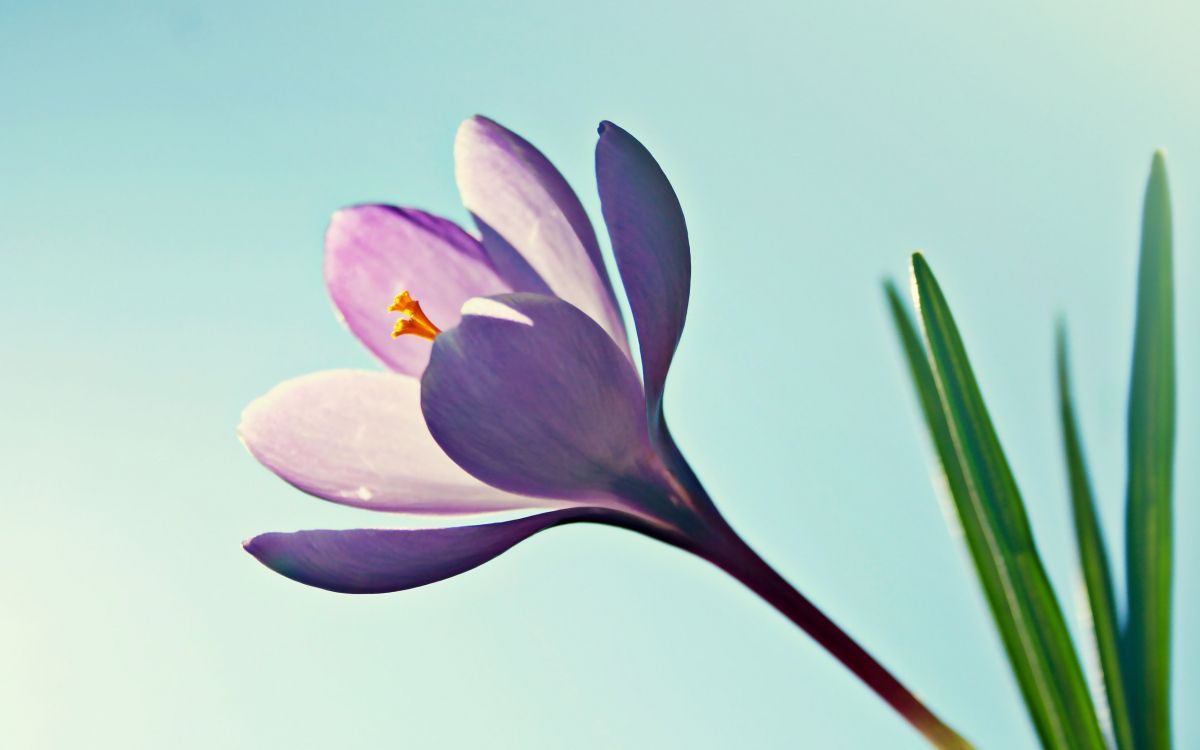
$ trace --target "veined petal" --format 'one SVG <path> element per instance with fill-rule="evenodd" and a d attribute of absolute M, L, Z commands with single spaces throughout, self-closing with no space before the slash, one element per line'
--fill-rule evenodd
<path fill-rule="evenodd" d="M 456 178 L 465 207 L 474 215 L 482 233 L 485 247 L 500 273 L 515 291 L 542 293 L 550 292 L 586 312 L 609 333 L 626 354 L 629 342 L 593 229 L 579 200 L 559 171 L 534 147 L 519 136 L 487 118 L 476 116 L 465 121 L 460 127 L 455 144 Z"/>
<path fill-rule="evenodd" d="M 310 374 L 284 382 L 246 407 L 239 429 L 241 439 L 256 458 L 283 479 L 309 494 L 342 504 L 383 511 L 438 514 L 475 513 L 516 508 L 561 506 L 565 503 L 515 495 L 483 484 L 450 460 L 431 437 L 420 410 L 419 381 L 410 376 L 383 372 L 337 370 Z"/>
<path fill-rule="evenodd" d="M 484 482 L 516 493 L 578 500 L 628 496 L 629 484 L 647 483 L 656 459 L 647 434 L 641 385 L 630 361 L 600 326 L 578 309 L 556 298 L 521 293 L 469 300 L 459 326 L 439 336 L 422 380 L 421 405 L 433 437 L 456 463 Z"/>
<path fill-rule="evenodd" d="M 405 529 L 311 530 L 291 533 L 265 533 L 244 543 L 245 549 L 267 567 L 287 577 L 305 584 L 337 592 L 359 594 L 384 593 L 409 589 L 455 576 L 489 561 L 535 533 L 554 526 L 577 521 L 603 521 L 616 514 L 596 508 L 568 508 L 503 522 L 449 528 Z"/>
<path fill-rule="evenodd" d="M 657 432 L 661 416 L 662 398 L 668 371 L 683 330 L 689 299 L 691 271 L 690 249 L 684 216 L 674 191 L 662 170 L 646 148 L 627 132 L 609 122 L 600 124 L 596 156 L 597 180 L 604 218 L 635 322 L 643 367 L 649 422 Z"/>
<path fill-rule="evenodd" d="M 441 328 L 456 325 L 462 303 L 471 297 L 510 291 L 510 287 L 496 274 L 481 244 L 452 222 L 418 210 L 379 205 L 358 205 L 334 213 L 326 237 L 325 276 L 334 303 L 352 332 L 378 357 L 394 371 L 419 376 L 429 358 L 430 342 L 417 336 L 391 337 L 393 325 L 398 316 L 387 309 L 398 292 L 409 291 L 421 304 L 426 314 Z"/>

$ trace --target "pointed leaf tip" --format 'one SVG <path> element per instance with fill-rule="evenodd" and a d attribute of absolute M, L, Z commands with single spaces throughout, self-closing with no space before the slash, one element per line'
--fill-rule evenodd
<path fill-rule="evenodd" d="M 916 251 L 911 255 L 910 266 L 910 282 L 913 300 L 918 309 L 922 306 L 922 295 L 919 289 L 932 283 L 936 287 L 937 283 L 928 262 L 921 251 Z"/>
<path fill-rule="evenodd" d="M 1090 695 L 1059 606 L 1037 550 L 1021 495 L 985 404 L 958 329 L 941 288 L 921 253 L 912 255 L 912 272 L 931 372 L 927 377 L 938 395 L 931 411 L 934 423 L 945 423 L 942 439 L 934 429 L 935 441 L 946 447 L 939 451 L 971 553 L 1026 703 L 1045 747 L 1052 748 L 1103 748 L 1103 741 Z"/>
<path fill-rule="evenodd" d="M 1120 652 L 1120 630 L 1109 560 L 1095 498 L 1085 462 L 1081 437 L 1071 394 L 1066 325 L 1060 317 L 1056 339 L 1056 358 L 1061 431 L 1078 553 L 1087 593 L 1087 609 L 1103 679 L 1105 699 L 1109 708 L 1110 722 L 1118 750 L 1132 750 L 1135 746 L 1125 675 Z"/>
<path fill-rule="evenodd" d="M 1176 397 L 1172 215 L 1164 153 L 1160 150 L 1154 154 L 1145 192 L 1137 286 L 1137 307 L 1128 411 L 1128 475 L 1126 517 L 1129 612 L 1124 645 L 1129 655 L 1129 682 L 1141 742 L 1148 748 L 1169 748 L 1171 734 L 1170 699 L 1172 587 L 1173 569 L 1173 517 L 1172 492 L 1175 445 Z"/>

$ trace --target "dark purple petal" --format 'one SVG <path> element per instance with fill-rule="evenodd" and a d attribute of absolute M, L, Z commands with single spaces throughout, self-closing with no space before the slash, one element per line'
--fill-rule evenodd
<path fill-rule="evenodd" d="M 550 293 L 574 304 L 598 322 L 624 350 L 628 347 L 626 332 L 591 224 L 579 200 L 557 169 L 534 147 L 519 136 L 487 118 L 476 116 L 465 121 L 460 127 L 455 144 L 456 177 L 465 207 L 476 217 L 486 248 L 497 269 L 515 291 Z"/>
<path fill-rule="evenodd" d="M 684 217 L 675 193 L 662 170 L 646 148 L 628 133 L 608 121 L 600 125 L 596 156 L 597 180 L 604 218 L 635 322 L 641 354 L 650 422 L 657 429 L 660 420 L 662 396 L 668 371 L 683 330 L 688 305 L 691 271 L 690 249 Z"/>
<path fill-rule="evenodd" d="M 396 294 L 408 290 L 435 324 L 443 328 L 456 325 L 462 303 L 471 297 L 504 292 L 512 289 L 496 274 L 481 244 L 452 222 L 418 210 L 379 205 L 362 205 L 340 210 L 332 217 L 326 238 L 325 275 L 332 299 L 349 328 L 373 353 L 395 371 L 420 376 L 428 359 L 431 342 L 413 335 L 393 339 L 391 333 L 398 314 L 387 310 Z"/>
<path fill-rule="evenodd" d="M 461 324 L 438 337 L 422 382 L 421 406 L 433 437 L 451 458 L 472 475 L 491 485 L 521 494 L 582 500 L 623 495 L 629 482 L 644 481 L 657 461 L 648 440 L 641 386 L 633 366 L 604 330 L 578 309 L 556 298 L 523 293 L 471 300 L 464 306 Z"/>
<path fill-rule="evenodd" d="M 519 508 L 561 507 L 562 502 L 511 494 L 481 483 L 448 458 L 431 437 L 420 409 L 419 380 L 398 373 L 337 370 L 309 374 L 280 384 L 245 408 L 238 431 L 243 442 L 259 461 L 289 483 L 306 492 L 337 503 L 381 511 L 432 514 L 467 514 Z"/>
<path fill-rule="evenodd" d="M 449 528 L 407 529 L 310 530 L 290 533 L 266 533 L 244 542 L 245 549 L 267 567 L 298 582 L 340 593 L 365 594 L 395 592 L 439 581 L 470 570 L 494 558 L 535 533 L 554 526 L 579 521 L 604 521 L 618 517 L 612 512 L 594 508 L 568 508 L 503 522 Z"/>

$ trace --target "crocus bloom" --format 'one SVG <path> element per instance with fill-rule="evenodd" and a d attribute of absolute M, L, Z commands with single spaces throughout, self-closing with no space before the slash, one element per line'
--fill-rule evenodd
<path fill-rule="evenodd" d="M 325 274 L 334 303 L 352 332 L 389 368 L 390 372 L 340 370 L 307 375 L 282 384 L 246 408 L 239 434 L 255 457 L 291 484 L 326 500 L 380 511 L 451 515 L 518 509 L 538 511 L 517 520 L 421 529 L 318 530 L 258 535 L 244 545 L 264 565 L 302 583 L 347 593 L 389 593 L 430 583 L 474 568 L 541 530 L 587 520 L 629 528 L 692 552 L 733 574 L 815 637 L 936 743 L 949 747 L 960 741 L 890 674 L 762 561 L 728 526 L 678 450 L 662 413 L 664 385 L 686 318 L 690 281 L 690 252 L 684 218 L 674 191 L 656 161 L 637 140 L 611 123 L 601 124 L 595 164 L 603 215 L 637 330 L 643 376 L 639 377 L 594 231 L 582 206 L 559 172 L 531 144 L 492 121 L 476 116 L 462 124 L 455 143 L 456 176 L 462 197 L 479 230 L 478 239 L 447 220 L 416 210 L 377 205 L 359 205 L 334 214 L 326 240 Z"/>

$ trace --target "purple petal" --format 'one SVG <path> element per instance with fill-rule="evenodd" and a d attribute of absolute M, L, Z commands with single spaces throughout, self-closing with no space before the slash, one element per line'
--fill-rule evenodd
<path fill-rule="evenodd" d="M 245 549 L 267 567 L 287 577 L 305 584 L 341 593 L 366 594 L 394 592 L 428 584 L 460 574 L 489 561 L 535 533 L 554 526 L 579 521 L 604 521 L 616 515 L 597 508 L 572 508 L 548 512 L 509 521 L 470 526 L 427 529 L 308 530 L 291 533 L 265 533 L 244 543 Z"/>
<path fill-rule="evenodd" d="M 598 322 L 627 353 L 627 337 L 593 229 L 579 200 L 560 173 L 536 148 L 514 133 L 488 119 L 478 116 L 466 120 L 460 127 L 455 144 L 456 177 L 465 207 L 476 217 L 487 250 L 500 273 L 514 290 L 539 293 L 548 291 L 580 308 Z"/>
<path fill-rule="evenodd" d="M 525 294 L 511 294 L 468 301 L 460 325 L 438 337 L 421 388 L 422 408 L 432 435 L 451 458 L 470 473 L 489 484 L 522 494 L 593 501 L 601 497 L 628 497 L 627 484 L 645 480 L 657 460 L 649 444 L 641 386 L 633 366 L 608 335 L 589 316 L 557 298 Z"/>
<path fill-rule="evenodd" d="M 596 153 L 597 179 L 603 214 L 636 325 L 642 361 L 650 423 L 657 427 L 661 418 L 662 397 L 668 371 L 683 330 L 688 304 L 691 271 L 690 250 L 684 217 L 677 198 L 663 171 L 644 146 L 626 132 L 611 123 L 601 123 Z"/>
<path fill-rule="evenodd" d="M 238 431 L 242 440 L 260 462 L 301 490 L 333 502 L 382 511 L 441 514 L 472 513 L 518 508 L 562 506 L 562 503 L 514 495 L 482 484 L 449 459 L 431 437 L 420 410 L 419 381 L 410 376 L 383 372 L 339 370 L 311 374 L 284 382 L 246 408 Z"/>
<path fill-rule="evenodd" d="M 351 330 L 371 351 L 393 370 L 419 376 L 429 358 L 430 342 L 414 335 L 393 339 L 391 333 L 398 314 L 387 311 L 396 294 L 408 290 L 429 317 L 441 329 L 457 324 L 462 303 L 471 297 L 504 292 L 512 289 L 496 274 L 480 243 L 452 222 L 417 210 L 378 205 L 362 205 L 341 210 L 333 215 L 326 237 L 325 275 L 332 299 Z"/>

